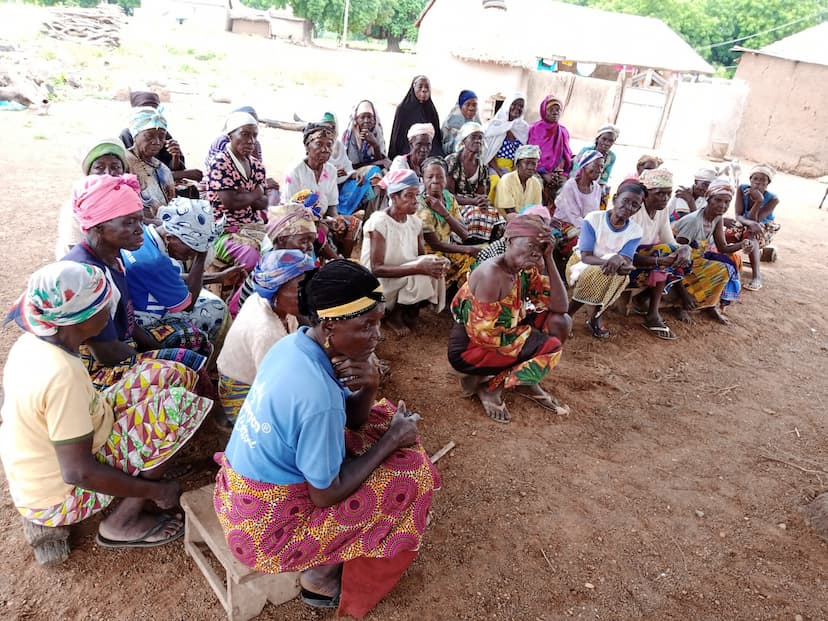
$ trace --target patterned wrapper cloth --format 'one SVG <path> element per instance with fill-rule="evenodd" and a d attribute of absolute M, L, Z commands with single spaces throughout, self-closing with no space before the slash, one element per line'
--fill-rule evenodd
<path fill-rule="evenodd" d="M 254 481 L 235 472 L 222 452 L 215 456 L 221 468 L 216 479 L 214 503 L 230 549 L 235 558 L 245 565 L 267 573 L 293 572 L 360 558 L 392 558 L 401 553 L 418 550 L 431 506 L 433 491 L 441 486 L 439 474 L 418 441 L 414 446 L 396 451 L 379 466 L 352 495 L 337 504 L 323 508 L 315 506 L 309 497 L 307 484 L 278 485 Z M 367 423 L 357 432 L 344 430 L 348 455 L 363 455 L 387 430 L 396 409 L 384 398 L 373 407 Z"/>
<path fill-rule="evenodd" d="M 608 275 L 603 273 L 600 266 L 594 265 L 588 265 L 580 274 L 574 284 L 571 297 L 574 301 L 594 306 L 601 307 L 595 317 L 600 315 L 614 304 L 629 284 L 629 275 L 615 274 Z M 572 283 L 572 268 L 580 262 L 580 254 L 576 251 L 571 256 L 566 267 L 566 277 L 568 282 Z"/>

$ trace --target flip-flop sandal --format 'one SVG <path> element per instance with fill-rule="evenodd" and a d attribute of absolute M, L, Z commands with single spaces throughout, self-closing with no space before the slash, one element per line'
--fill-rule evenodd
<path fill-rule="evenodd" d="M 601 339 L 606 339 L 610 337 L 610 331 L 605 328 L 603 330 L 599 328 L 597 324 L 593 324 L 591 320 L 587 320 L 586 324 L 591 333 L 594 338 Z"/>
<path fill-rule="evenodd" d="M 487 416 L 493 421 L 500 424 L 508 424 L 511 422 L 510 418 L 496 418 L 492 415 L 496 413 L 509 415 L 508 411 L 506 407 L 505 402 L 499 405 L 491 403 L 486 403 L 481 400 L 481 403 Z"/>
<path fill-rule="evenodd" d="M 340 593 L 332 597 L 314 593 L 305 589 L 304 587 L 300 587 L 300 597 L 303 603 L 313 607 L 328 609 L 336 608 L 339 606 L 340 598 Z"/>
<path fill-rule="evenodd" d="M 173 519 L 179 519 L 175 516 L 167 513 L 159 514 L 159 521 L 143 535 L 139 538 L 126 541 L 113 540 L 103 537 L 99 532 L 96 536 L 96 542 L 99 546 L 112 549 L 141 548 L 157 547 L 174 541 L 182 537 L 185 531 L 185 527 L 183 519 L 179 529 L 164 539 L 153 541 L 147 541 L 147 539 L 162 531 Z"/>
<path fill-rule="evenodd" d="M 560 403 L 554 396 L 547 394 L 544 396 L 531 394 L 515 390 L 515 395 L 516 394 L 532 401 L 543 408 L 554 412 L 560 416 L 568 416 L 570 412 L 569 407 Z"/>
<path fill-rule="evenodd" d="M 645 324 L 647 323 L 642 323 L 642 327 L 646 329 L 659 339 L 670 341 L 678 340 L 679 337 L 674 334 L 671 329 L 667 326 L 649 326 Z"/>

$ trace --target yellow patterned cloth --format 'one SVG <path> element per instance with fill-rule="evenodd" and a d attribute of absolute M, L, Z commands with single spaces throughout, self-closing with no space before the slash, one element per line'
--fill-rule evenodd
<path fill-rule="evenodd" d="M 280 485 L 251 480 L 235 472 L 223 453 L 215 455 L 220 467 L 216 480 L 214 504 L 229 547 L 235 558 L 245 565 L 267 573 L 295 572 L 324 565 L 335 564 L 361 557 L 376 558 L 392 558 L 401 551 L 418 551 L 431 505 L 433 492 L 440 487 L 440 476 L 419 441 L 414 446 L 396 451 L 377 467 L 354 493 L 337 504 L 324 508 L 315 506 L 309 497 L 307 483 Z M 362 455 L 387 432 L 395 408 L 384 398 L 373 407 L 368 422 L 358 431 L 344 430 L 348 455 Z"/>
<path fill-rule="evenodd" d="M 146 360 L 130 368 L 119 382 L 101 392 L 112 407 L 114 414 L 113 428 L 106 442 L 95 455 L 96 460 L 135 476 L 159 466 L 170 459 L 196 432 L 212 407 L 212 401 L 191 393 L 199 379 L 194 371 L 179 363 L 162 360 Z M 100 511 L 111 503 L 114 498 L 109 495 L 76 487 L 64 502 L 45 508 L 17 508 L 26 519 L 44 526 L 55 527 L 77 523 Z"/>
<path fill-rule="evenodd" d="M 417 216 L 423 221 L 423 234 L 432 233 L 436 234 L 440 241 L 461 244 L 462 242 L 452 231 L 451 227 L 447 220 L 432 210 L 421 194 L 418 200 L 418 207 Z M 450 260 L 450 266 L 445 278 L 447 287 L 453 284 L 462 285 L 465 281 L 471 267 L 477 259 L 470 254 L 443 252 L 432 249 L 426 242 L 426 252 L 445 257 Z M 452 194 L 444 190 L 444 199 L 447 210 L 452 217 L 462 222 L 462 217 L 458 203 Z"/>
<path fill-rule="evenodd" d="M 600 307 L 596 317 L 600 315 L 614 304 L 626 288 L 630 280 L 628 275 L 615 274 L 607 275 L 603 273 L 600 266 L 588 265 L 580 274 L 574 286 L 571 297 L 576 302 Z M 580 254 L 576 251 L 571 256 L 566 267 L 566 280 L 571 283 L 571 272 L 574 265 L 580 262 Z"/>
<path fill-rule="evenodd" d="M 235 380 L 224 374 L 220 374 L 219 387 L 219 394 L 225 414 L 231 423 L 235 423 L 237 417 L 250 389 L 250 384 Z"/>
<path fill-rule="evenodd" d="M 700 247 L 692 250 L 691 255 L 693 260 L 691 273 L 684 276 L 682 283 L 685 288 L 693 297 L 696 301 L 698 308 L 709 308 L 719 305 L 724 290 L 730 279 L 730 275 L 727 265 L 720 261 L 708 259 L 703 256 L 707 248 L 707 244 L 702 242 Z"/>

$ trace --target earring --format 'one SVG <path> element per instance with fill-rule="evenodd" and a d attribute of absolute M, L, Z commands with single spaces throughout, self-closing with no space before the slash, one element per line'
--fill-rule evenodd
<path fill-rule="evenodd" d="M 323 346 L 326 350 L 330 350 L 332 343 L 331 335 L 328 335 L 325 341 Z"/>

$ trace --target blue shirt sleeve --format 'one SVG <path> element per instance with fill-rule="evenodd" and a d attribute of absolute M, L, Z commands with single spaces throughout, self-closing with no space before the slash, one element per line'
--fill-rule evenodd
<path fill-rule="evenodd" d="M 295 454 L 296 465 L 310 485 L 318 489 L 324 489 L 330 486 L 340 471 L 345 455 L 344 430 L 341 424 L 341 413 L 337 411 L 328 411 L 304 420 L 298 435 L 298 442 Z"/>
<path fill-rule="evenodd" d="M 148 305 L 147 294 L 152 295 L 159 305 L 169 310 L 181 310 L 181 305 L 189 301 L 190 293 L 179 272 L 168 257 L 160 253 L 154 256 L 148 257 L 143 253 L 137 252 L 132 254 L 124 253 L 125 264 L 127 271 L 127 278 L 130 290 L 134 292 L 133 301 L 136 310 L 145 311 Z"/>
<path fill-rule="evenodd" d="M 619 252 L 619 254 L 625 257 L 632 259 L 639 244 L 641 238 L 635 238 L 626 242 L 622 248 Z"/>
<path fill-rule="evenodd" d="M 579 237 L 578 246 L 580 252 L 593 252 L 595 246 L 596 236 L 595 232 L 591 224 L 585 219 L 582 223 Z"/>

